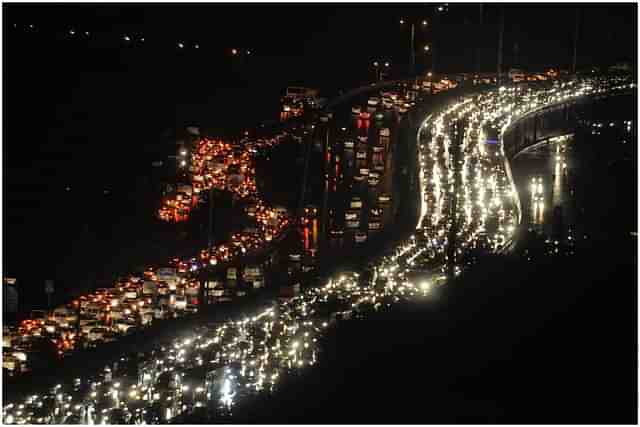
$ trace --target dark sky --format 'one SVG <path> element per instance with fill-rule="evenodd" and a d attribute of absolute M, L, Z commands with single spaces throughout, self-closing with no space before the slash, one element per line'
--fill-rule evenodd
<path fill-rule="evenodd" d="M 385 57 L 397 64 L 407 63 L 408 32 L 400 29 L 398 22 L 399 17 L 430 17 L 434 7 L 415 4 L 254 4 L 62 5 L 5 5 L 5 22 L 32 22 L 53 29 L 60 29 L 70 26 L 84 27 L 107 34 L 115 32 L 143 32 L 156 42 L 176 39 L 197 40 L 210 49 L 234 46 L 248 46 L 263 55 L 295 57 L 301 71 L 321 76 L 328 72 L 332 75 L 349 67 L 364 67 L 372 58 Z M 635 59 L 636 27 L 636 5 L 632 3 L 622 4 L 512 4 L 505 7 L 505 65 L 514 61 L 514 44 L 518 44 L 518 61 L 524 66 L 536 67 L 568 63 L 575 23 L 575 8 L 582 7 L 583 15 L 579 54 L 581 63 L 609 62 L 624 58 Z M 484 27 L 477 27 L 480 5 L 452 3 L 441 21 L 439 54 L 441 66 L 445 71 L 461 71 L 469 68 L 473 61 L 472 47 L 482 47 L 482 66 L 490 71 L 494 69 L 497 40 L 498 4 L 484 4 Z M 416 42 L 422 45 L 432 34 L 417 31 Z"/>

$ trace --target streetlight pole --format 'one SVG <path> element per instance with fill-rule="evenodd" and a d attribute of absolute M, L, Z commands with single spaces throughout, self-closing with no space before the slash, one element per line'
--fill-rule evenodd
<path fill-rule="evenodd" d="M 411 26 L 410 52 L 410 75 L 413 76 L 415 75 L 415 23 L 412 23 Z"/>
<path fill-rule="evenodd" d="M 499 37 L 498 41 L 497 64 L 497 84 L 500 85 L 502 78 L 502 58 L 503 46 L 504 24 L 504 5 L 500 9 L 500 18 Z"/>
<path fill-rule="evenodd" d="M 409 64 L 409 72 L 410 76 L 415 76 L 415 32 L 416 22 L 411 20 L 410 27 L 410 41 Z M 409 21 L 402 19 L 400 19 L 400 24 L 402 25 Z M 422 20 L 422 26 L 426 28 L 427 20 Z"/>
<path fill-rule="evenodd" d="M 572 73 L 573 74 L 577 73 L 576 72 L 577 64 L 577 51 L 579 34 L 580 18 L 581 9 L 580 8 L 576 8 L 576 18 L 575 29 L 573 49 Z"/>
<path fill-rule="evenodd" d="M 208 245 L 209 256 L 210 258 L 213 244 L 213 217 L 214 191 L 214 187 L 212 183 L 209 192 L 209 216 Z"/>
<path fill-rule="evenodd" d="M 385 64 L 382 66 L 379 61 L 377 61 L 377 60 L 373 62 L 373 66 L 375 71 L 376 82 L 382 81 L 384 73 L 383 74 L 383 69 L 388 69 L 390 65 L 391 64 L 387 61 L 383 63 Z"/>
<path fill-rule="evenodd" d="M 480 58 L 482 45 L 481 41 L 483 32 L 483 25 L 484 7 L 483 3 L 479 3 L 479 16 L 478 35 L 478 39 L 476 42 L 476 53 L 475 58 L 476 62 L 475 66 L 476 70 L 475 69 L 476 73 L 479 73 L 481 68 L 480 63 Z"/>

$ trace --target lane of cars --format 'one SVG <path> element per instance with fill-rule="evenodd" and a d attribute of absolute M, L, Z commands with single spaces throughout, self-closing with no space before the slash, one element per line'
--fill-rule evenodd
<path fill-rule="evenodd" d="M 330 173 L 328 177 L 331 203 L 329 234 L 332 242 L 338 246 L 353 244 L 359 245 L 367 242 L 368 238 L 383 229 L 384 225 L 392 218 L 393 169 L 391 167 L 394 157 L 397 126 L 404 113 L 415 104 L 415 99 L 420 92 L 420 87 L 411 87 L 407 85 L 401 85 L 373 94 L 366 99 L 351 106 L 351 119 L 346 126 L 338 129 L 337 136 L 332 140 Z"/>
<path fill-rule="evenodd" d="M 270 242 L 281 234 L 290 223 L 286 209 L 268 206 L 259 198 L 255 182 L 254 155 L 269 149 L 281 141 L 287 134 L 279 134 L 272 138 L 243 139 L 237 144 L 203 138 L 199 141 L 192 158 L 193 185 L 180 184 L 172 204 L 173 215 L 188 214 L 190 208 L 197 204 L 199 195 L 212 186 L 233 193 L 243 200 L 246 214 L 251 218 L 250 225 L 243 230 L 232 234 L 230 241 L 201 251 L 196 258 L 172 260 L 168 268 L 148 269 L 143 277 L 130 276 L 119 280 L 113 288 L 101 289 L 56 308 L 50 313 L 34 311 L 31 319 L 23 320 L 17 328 L 3 327 L 3 370 L 10 375 L 16 375 L 69 354 L 73 350 L 115 340 L 119 335 L 128 334 L 150 325 L 156 320 L 197 312 L 199 287 L 197 271 L 207 265 L 219 265 L 261 250 Z"/>

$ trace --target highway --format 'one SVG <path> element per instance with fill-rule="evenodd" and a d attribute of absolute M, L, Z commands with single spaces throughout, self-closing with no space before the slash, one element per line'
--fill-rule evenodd
<path fill-rule="evenodd" d="M 430 294 L 446 284 L 447 264 L 453 267 L 453 274 L 460 274 L 472 265 L 474 251 L 498 252 L 512 241 L 521 218 L 520 204 L 499 137 L 512 122 L 539 106 L 588 95 L 623 90 L 634 84 L 629 81 L 600 78 L 586 78 L 552 82 L 542 85 L 500 87 L 480 94 L 467 95 L 439 107 L 425 118 L 417 133 L 421 197 L 420 216 L 414 235 L 387 254 L 371 260 L 371 269 L 340 273 L 319 286 L 306 289 L 301 295 L 284 300 L 224 323 L 199 328 L 187 337 L 181 336 L 142 359 L 135 360 L 135 369 L 125 366 L 60 385 L 45 395 L 34 395 L 23 401 L 3 404 L 4 423 L 164 423 L 182 414 L 206 413 L 215 419 L 223 420 L 232 415 L 236 404 L 260 393 L 276 391 L 282 376 L 298 374 L 316 363 L 322 337 L 335 323 L 357 317 L 366 318 L 368 313 L 385 310 L 399 302 L 421 298 L 427 303 Z M 454 135 L 455 125 L 461 134 L 458 139 Z"/>

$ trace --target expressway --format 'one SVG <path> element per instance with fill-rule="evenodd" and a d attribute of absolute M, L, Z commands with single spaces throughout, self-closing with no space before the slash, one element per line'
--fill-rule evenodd
<path fill-rule="evenodd" d="M 595 77 L 552 82 L 544 85 L 502 87 L 479 94 L 468 95 L 436 110 L 425 119 L 417 134 L 421 199 L 420 216 L 415 235 L 397 246 L 391 253 L 373 260 L 371 270 L 343 273 L 314 288 L 310 288 L 300 295 L 227 322 L 198 328 L 190 336 L 177 338 L 141 359 L 133 356 L 116 369 L 98 373 L 90 378 L 79 378 L 72 383 L 59 385 L 46 394 L 32 396 L 20 402 L 3 402 L 3 421 L 8 424 L 39 423 L 164 423 L 183 413 L 204 413 L 221 421 L 232 415 L 236 404 L 258 394 L 276 391 L 281 378 L 299 373 L 315 364 L 324 332 L 337 322 L 356 317 L 365 318 L 368 313 L 384 310 L 406 299 L 426 298 L 438 287 L 446 284 L 447 265 L 453 265 L 453 274 L 459 274 L 472 265 L 474 251 L 498 252 L 509 245 L 521 220 L 520 203 L 500 138 L 509 125 L 528 112 L 543 105 L 595 94 L 623 90 L 635 85 L 627 80 Z"/>

